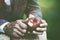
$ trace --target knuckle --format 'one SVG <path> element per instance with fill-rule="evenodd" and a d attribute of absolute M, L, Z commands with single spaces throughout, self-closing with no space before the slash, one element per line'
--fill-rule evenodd
<path fill-rule="evenodd" d="M 15 32 L 13 32 L 12 36 L 13 34 L 13 36 L 17 36 Z"/>
<path fill-rule="evenodd" d="M 23 30 L 23 33 L 26 33 L 26 30 Z"/>
<path fill-rule="evenodd" d="M 19 25 L 17 24 L 16 23 L 14 27 L 19 28 Z"/>
<path fill-rule="evenodd" d="M 25 24 L 23 28 L 27 29 L 27 24 L 26 26 Z"/>
<path fill-rule="evenodd" d="M 16 20 L 17 22 L 21 20 Z"/>
<path fill-rule="evenodd" d="M 22 21 L 20 20 L 16 20 L 17 23 L 20 23 Z"/>
<path fill-rule="evenodd" d="M 17 33 L 13 31 L 12 36 L 16 38 L 19 38 L 21 36 L 17 35 Z"/>
<path fill-rule="evenodd" d="M 28 26 L 24 23 L 21 23 L 22 28 L 25 28 L 26 30 L 27 27 Z"/>

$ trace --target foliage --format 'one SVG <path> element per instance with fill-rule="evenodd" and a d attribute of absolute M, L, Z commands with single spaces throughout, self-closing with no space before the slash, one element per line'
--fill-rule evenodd
<path fill-rule="evenodd" d="M 60 17 L 58 10 L 59 12 L 59 6 L 58 8 L 59 4 L 58 6 L 59 2 L 58 0 L 39 0 L 40 2 L 40 6 L 42 10 L 43 15 L 43 19 L 45 19 L 47 21 L 48 25 L 47 29 L 48 37 L 49 39 L 54 40 L 59 40 L 60 38 L 59 39 L 60 35 L 60 31 L 59 33 L 60 27 L 59 23 L 60 25 L 60 20 L 59 15 Z"/>

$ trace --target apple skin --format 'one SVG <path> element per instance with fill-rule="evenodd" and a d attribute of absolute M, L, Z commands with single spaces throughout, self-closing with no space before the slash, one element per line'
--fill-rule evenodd
<path fill-rule="evenodd" d="M 39 18 L 29 18 L 27 21 L 27 23 L 29 26 L 30 27 L 34 29 L 35 29 L 40 26 L 41 22 L 41 19 Z"/>

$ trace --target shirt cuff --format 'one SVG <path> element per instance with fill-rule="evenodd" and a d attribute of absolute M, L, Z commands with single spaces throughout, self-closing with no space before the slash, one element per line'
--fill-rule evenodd
<path fill-rule="evenodd" d="M 10 22 L 6 22 L 4 23 L 0 26 L 0 32 L 1 32 L 5 33 L 3 29 L 5 26 L 6 25 Z"/>

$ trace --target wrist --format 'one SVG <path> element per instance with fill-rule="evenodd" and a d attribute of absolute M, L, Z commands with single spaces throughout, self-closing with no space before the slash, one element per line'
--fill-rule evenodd
<path fill-rule="evenodd" d="M 3 23 L 0 27 L 0 32 L 6 33 L 4 31 L 4 27 L 10 22 L 7 22 Z"/>
<path fill-rule="evenodd" d="M 35 15 L 31 14 L 30 13 L 28 18 L 37 18 L 41 19 L 42 18 Z"/>

